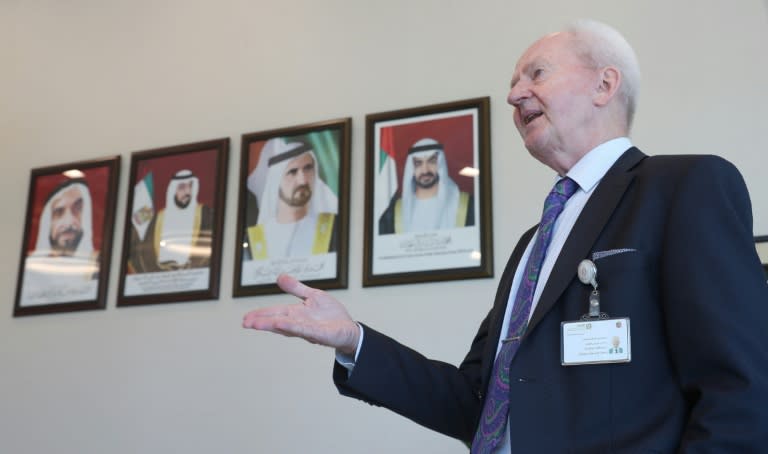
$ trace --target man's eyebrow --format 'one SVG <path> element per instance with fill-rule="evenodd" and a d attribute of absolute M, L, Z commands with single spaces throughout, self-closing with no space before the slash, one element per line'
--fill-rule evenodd
<path fill-rule="evenodd" d="M 536 66 L 542 64 L 541 60 L 538 57 L 537 59 L 529 62 L 524 65 L 513 77 L 511 81 L 510 88 L 511 90 L 518 83 L 520 78 L 519 74 L 528 74 L 533 66 Z"/>

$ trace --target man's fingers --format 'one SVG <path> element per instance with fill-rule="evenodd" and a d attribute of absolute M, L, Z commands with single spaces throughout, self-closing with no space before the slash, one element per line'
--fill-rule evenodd
<path fill-rule="evenodd" d="M 285 292 L 303 299 L 308 298 L 314 289 L 304 284 L 292 276 L 285 274 L 278 275 L 277 285 Z"/>
<path fill-rule="evenodd" d="M 297 323 L 286 314 L 280 313 L 275 313 L 275 314 L 263 316 L 258 315 L 248 316 L 245 317 L 243 323 L 243 327 L 259 330 L 283 333 L 283 331 L 291 331 L 291 326 Z"/>
<path fill-rule="evenodd" d="M 254 310 L 247 313 L 246 314 L 243 319 L 244 323 L 255 319 L 272 317 L 279 316 L 286 316 L 289 314 L 289 310 L 287 306 L 274 306 L 270 307 L 267 307 Z"/>
<path fill-rule="evenodd" d="M 314 329 L 303 321 L 298 321 L 286 316 L 278 316 L 268 317 L 258 317 L 244 321 L 243 327 L 259 330 L 271 332 L 283 335 L 289 337 L 299 337 L 314 343 L 316 343 L 316 334 Z"/>

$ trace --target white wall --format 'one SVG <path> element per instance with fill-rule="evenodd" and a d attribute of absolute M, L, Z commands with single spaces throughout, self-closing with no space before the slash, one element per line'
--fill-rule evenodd
<path fill-rule="evenodd" d="M 433 0 L 348 1 L 338 0 L 131 0 L 0 0 L 0 178 L 3 182 L 0 223 L 0 286 L 5 302 L 0 314 L 0 451 L 11 453 L 317 453 L 463 453 L 461 443 L 419 427 L 388 411 L 338 396 L 330 380 L 332 352 L 300 341 L 240 329 L 241 314 L 259 306 L 292 302 L 287 296 L 231 298 L 240 134 L 348 116 L 353 118 L 353 143 L 349 289 L 332 292 L 347 303 L 353 315 L 433 357 L 458 364 L 493 297 L 498 276 L 519 234 L 535 222 L 553 174 L 528 156 L 515 132 L 505 97 L 514 61 L 531 41 L 576 17 L 592 17 L 615 25 L 635 45 L 645 74 L 634 136 L 635 143 L 648 153 L 719 153 L 742 169 L 753 198 L 756 234 L 768 234 L 768 182 L 764 155 L 768 152 L 768 9 L 764 0 L 695 0 L 663 1 L 555 0 L 538 2 Z M 496 279 L 362 289 L 364 114 L 488 95 L 492 96 L 493 215 Z M 130 152 L 226 136 L 232 138 L 220 300 L 116 309 L 115 300 Z M 29 178 L 31 168 L 118 154 L 124 156 L 107 310 L 15 318 L 11 317 Z"/>

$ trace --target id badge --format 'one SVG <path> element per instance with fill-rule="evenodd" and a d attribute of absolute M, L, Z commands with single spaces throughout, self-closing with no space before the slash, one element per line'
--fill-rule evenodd
<path fill-rule="evenodd" d="M 622 318 L 592 319 L 565 322 L 561 322 L 561 365 L 566 366 L 617 363 L 625 363 L 631 361 L 630 321 L 628 317 Z"/>

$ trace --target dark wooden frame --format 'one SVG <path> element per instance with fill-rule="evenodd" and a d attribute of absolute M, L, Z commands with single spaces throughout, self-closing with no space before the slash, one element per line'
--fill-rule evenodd
<path fill-rule="evenodd" d="M 107 292 L 110 267 L 115 213 L 115 208 L 120 169 L 120 155 L 101 159 L 76 162 L 32 169 L 28 194 L 28 200 L 16 291 L 16 295 L 13 316 L 20 316 L 84 310 L 104 309 L 106 305 Z M 22 297 L 27 249 L 31 238 L 32 220 L 36 200 L 40 200 L 36 191 L 36 184 L 39 178 L 61 174 L 67 171 L 86 171 L 103 168 L 108 172 L 107 181 L 104 187 L 93 188 L 89 187 L 89 192 L 104 191 L 105 195 L 101 231 L 101 240 L 99 250 L 96 298 L 78 301 L 58 302 L 28 306 L 22 304 Z"/>
<path fill-rule="evenodd" d="M 281 289 L 273 282 L 243 284 L 244 262 L 246 258 L 243 248 L 247 243 L 246 238 L 247 228 L 246 224 L 255 223 L 255 219 L 249 219 L 248 213 L 253 213 L 254 209 L 248 210 L 248 203 L 259 205 L 254 197 L 250 195 L 247 186 L 247 180 L 253 163 L 249 159 L 251 144 L 278 138 L 296 138 L 312 141 L 308 136 L 314 133 L 333 132 L 338 133 L 338 170 L 337 216 L 335 221 L 336 239 L 335 277 L 327 278 L 317 278 L 296 276 L 315 288 L 326 289 L 338 289 L 347 288 L 348 276 L 348 247 L 349 225 L 351 118 L 342 118 L 297 126 L 243 134 L 242 136 L 238 207 L 233 287 L 233 296 L 237 297 L 279 293 Z M 274 274 L 280 269 L 269 271 Z M 274 266 L 271 262 L 266 266 Z"/>
<path fill-rule="evenodd" d="M 117 306 L 127 306 L 217 299 L 219 294 L 224 213 L 226 201 L 227 171 L 230 142 L 229 137 L 211 140 L 135 152 L 131 153 L 131 166 L 126 207 L 119 287 L 117 298 Z M 129 256 L 131 249 L 131 238 L 134 228 L 132 222 L 134 195 L 140 162 L 145 161 L 171 159 L 193 154 L 199 152 L 212 152 L 216 153 L 214 176 L 215 180 L 212 184 L 213 204 L 211 244 L 208 285 L 205 289 L 185 290 L 125 295 Z M 190 155 L 186 162 L 188 167 L 195 165 Z M 159 273 L 168 273 L 176 271 L 162 271 Z"/>
<path fill-rule="evenodd" d="M 766 274 L 766 278 L 768 279 L 768 255 L 761 255 L 760 258 L 762 264 Z M 757 236 L 753 239 L 755 239 L 756 247 L 758 243 L 768 243 L 768 235 L 763 235 L 761 236 Z"/>
<path fill-rule="evenodd" d="M 491 171 L 490 146 L 490 97 L 483 97 L 446 103 L 366 115 L 366 174 L 364 264 L 363 286 L 371 286 L 492 277 L 493 272 Z M 377 132 L 381 126 L 393 123 L 411 125 L 433 120 L 435 116 L 457 114 L 468 110 L 475 113 L 477 121 L 476 128 L 473 132 L 477 144 L 475 168 L 479 171 L 474 198 L 478 208 L 474 224 L 478 227 L 480 254 L 479 265 L 446 269 L 423 269 L 384 273 L 374 273 L 374 265 L 378 220 L 374 218 L 376 166 L 379 162 L 379 144 L 375 143 Z"/>

